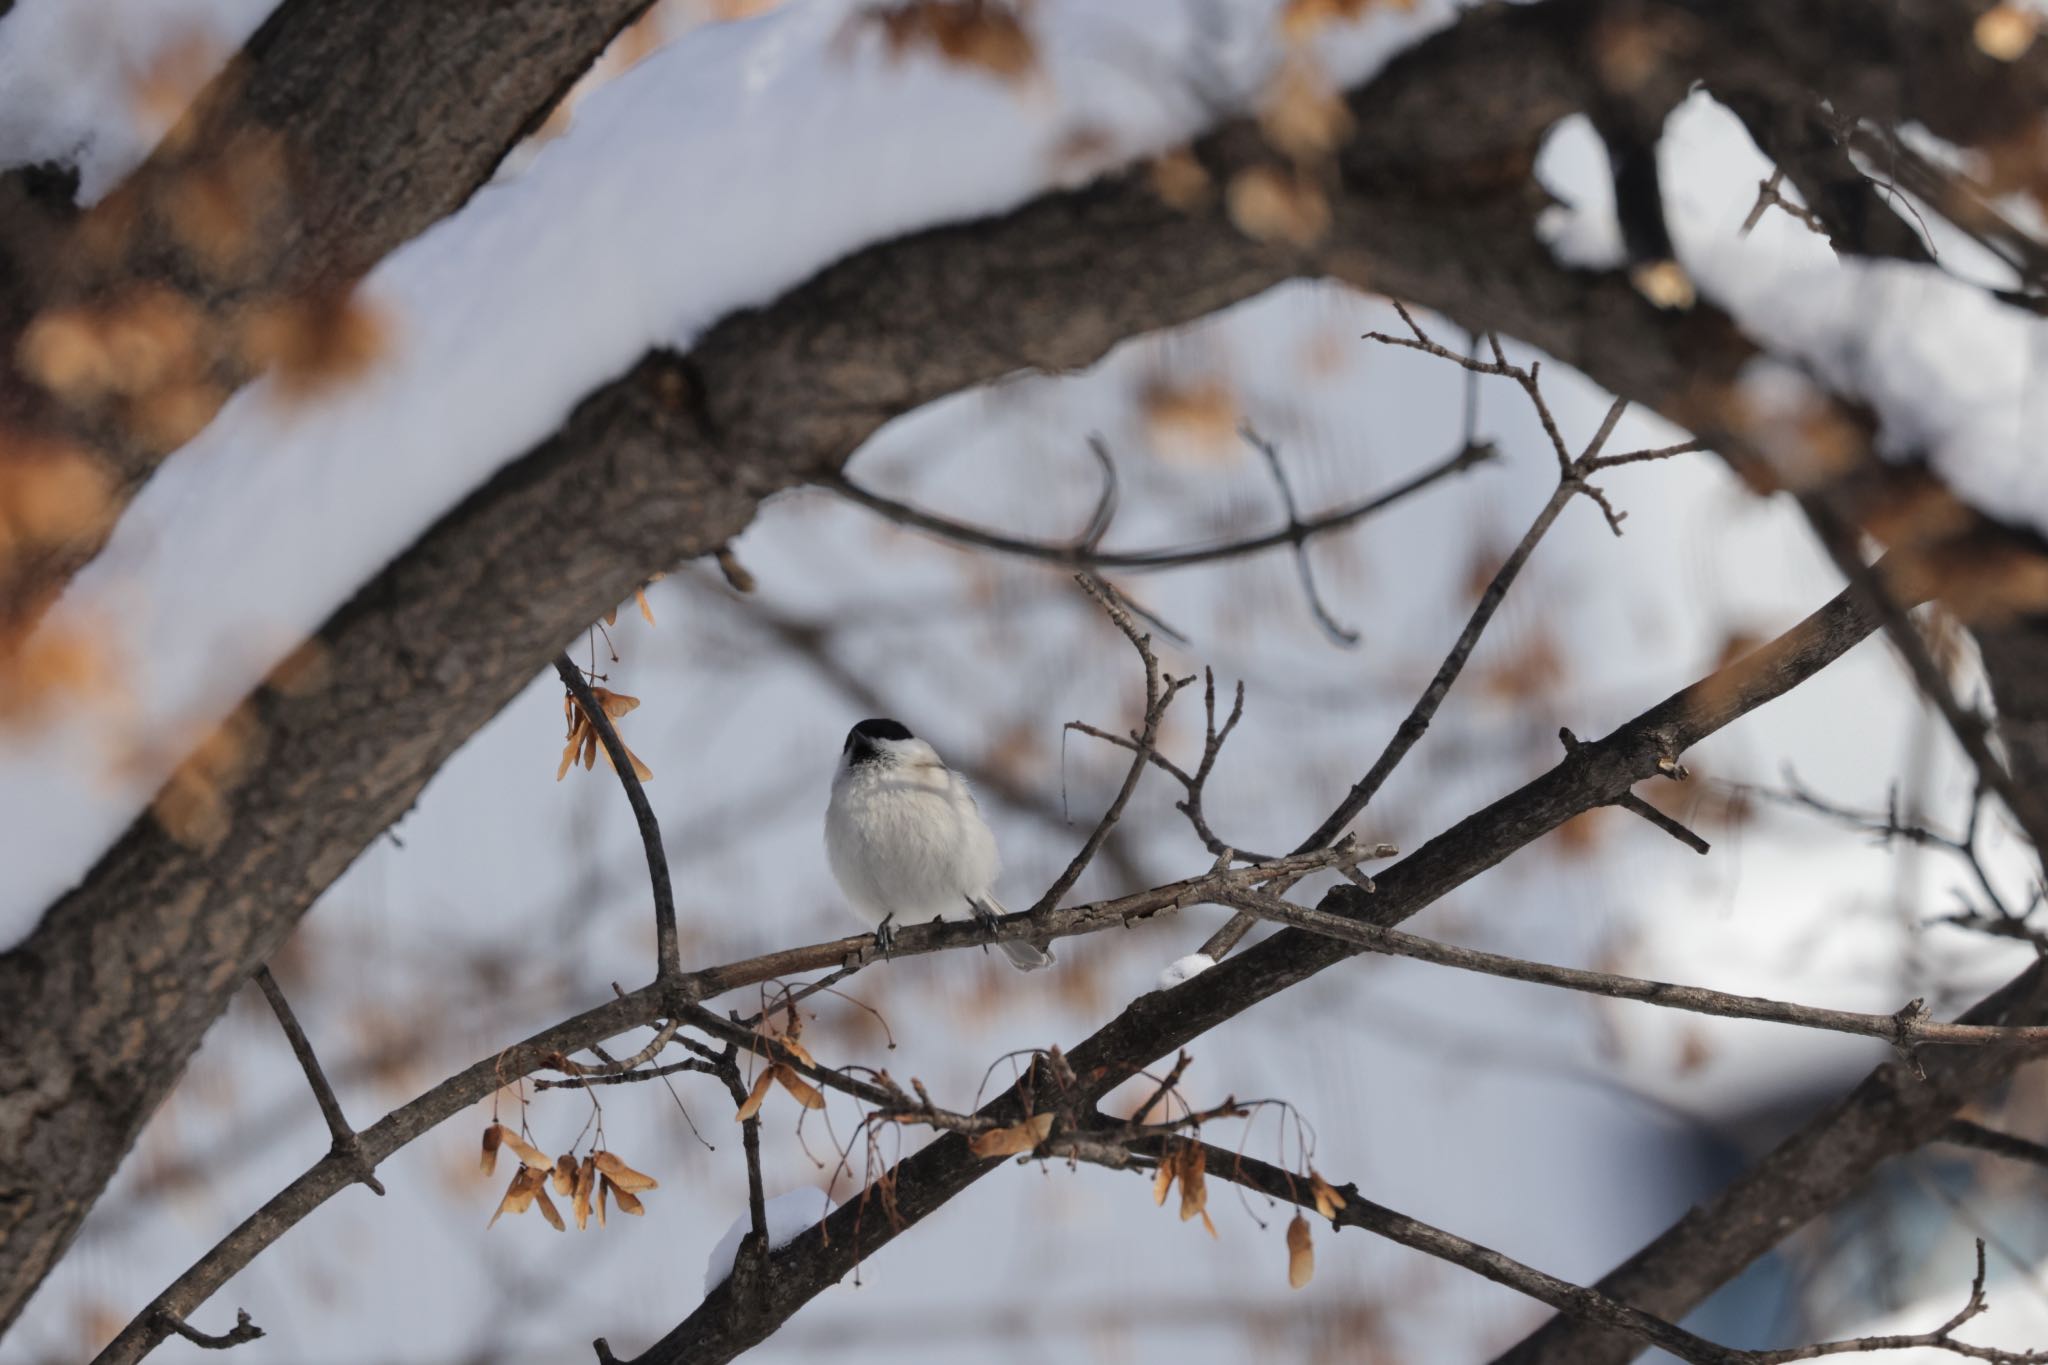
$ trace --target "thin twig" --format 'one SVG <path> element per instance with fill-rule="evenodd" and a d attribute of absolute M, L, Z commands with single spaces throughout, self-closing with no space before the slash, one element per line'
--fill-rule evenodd
<path fill-rule="evenodd" d="M 1344 1203 L 1329 1221 L 1338 1227 L 1355 1227 L 1470 1271 L 1523 1294 L 1568 1315 L 1620 1329 L 1696 1365 L 1736 1365 L 1744 1356 L 1594 1290 L 1544 1273 L 1499 1252 L 1365 1199 L 1351 1183 L 1333 1188 Z M 1309 1178 L 1209 1143 L 1201 1143 L 1207 1176 L 1238 1184 L 1283 1202 L 1315 1210 L 1317 1195 Z M 1155 1139 L 1138 1146 L 1156 1156 L 1164 1151 L 1167 1140 Z"/>
<path fill-rule="evenodd" d="M 898 524 L 914 527 L 958 544 L 1044 562 L 1078 571 L 1150 572 L 1244 557 L 1283 546 L 1298 546 L 1315 537 L 1348 527 L 1441 481 L 1496 457 L 1491 445 L 1469 445 L 1388 489 L 1329 511 L 1298 520 L 1273 532 L 1208 545 L 1119 552 L 1099 549 L 1099 533 L 1092 542 L 1087 534 L 1072 542 L 1043 541 L 1009 535 L 934 514 L 870 490 L 840 471 L 821 475 L 816 482 Z"/>
<path fill-rule="evenodd" d="M 1995 1046 L 2048 1047 L 2048 1026 L 2003 1026 L 1932 1022 L 1923 1002 L 1916 999 L 1892 1014 L 1873 1014 L 1822 1008 L 1608 973 L 1544 964 L 1439 942 L 1292 902 L 1249 888 L 1225 893 L 1223 899 L 1265 919 L 1331 937 L 1371 951 L 1499 977 L 1722 1017 L 1772 1022 L 1871 1037 L 1889 1043 L 1908 1059 L 1923 1045 Z"/>
<path fill-rule="evenodd" d="M 1301 584 L 1314 618 L 1325 633 L 1333 642 L 1345 647 L 1355 647 L 1361 638 L 1358 631 L 1340 625 L 1329 610 L 1318 589 L 1309 557 L 1304 527 L 1290 482 L 1280 461 L 1277 447 L 1247 423 L 1240 427 L 1240 434 L 1264 459 L 1277 487 L 1288 522 L 1287 530 L 1297 537 L 1294 541 L 1294 555 Z"/>
<path fill-rule="evenodd" d="M 596 700 L 582 672 L 565 651 L 555 661 L 556 671 L 599 737 L 632 807 L 647 860 L 657 928 L 657 980 L 669 982 L 681 975 L 680 949 L 670 874 L 658 824 L 632 761 L 608 716 Z"/>
<path fill-rule="evenodd" d="M 236 1325 L 227 1333 L 216 1335 L 202 1333 L 177 1316 L 165 1312 L 159 1319 L 169 1331 L 204 1349 L 223 1350 L 261 1338 L 266 1334 L 262 1329 L 254 1325 L 248 1312 L 238 1308 Z"/>
<path fill-rule="evenodd" d="M 1027 913 L 1035 917 L 1055 907 L 1085 871 L 1119 819 L 1141 779 L 1156 742 L 1160 721 L 1177 692 L 1193 679 L 1163 679 L 1158 659 L 1151 648 L 1150 637 L 1140 632 L 1117 594 L 1096 576 L 1085 574 L 1077 575 L 1080 586 L 1094 598 L 1140 656 L 1145 676 L 1146 699 L 1141 731 L 1135 738 L 1137 749 L 1117 795 L 1066 868 Z"/>
<path fill-rule="evenodd" d="M 364 1155 L 356 1132 L 350 1127 L 309 1040 L 266 963 L 255 971 L 254 978 L 273 1011 L 303 1071 L 330 1132 L 333 1153 L 356 1162 L 360 1167 L 358 1179 L 376 1195 L 383 1196 L 386 1191 L 375 1174 L 375 1167 Z"/>

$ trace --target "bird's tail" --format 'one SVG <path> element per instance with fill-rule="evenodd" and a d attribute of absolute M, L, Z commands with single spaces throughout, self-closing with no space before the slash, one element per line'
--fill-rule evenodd
<path fill-rule="evenodd" d="M 1006 940 L 997 945 L 1017 969 L 1025 971 L 1035 970 L 1052 965 L 1056 959 L 1048 950 L 1041 949 L 1023 940 Z M 989 922 L 1009 912 L 991 895 L 985 895 L 974 899 L 974 907 L 978 915 Z"/>

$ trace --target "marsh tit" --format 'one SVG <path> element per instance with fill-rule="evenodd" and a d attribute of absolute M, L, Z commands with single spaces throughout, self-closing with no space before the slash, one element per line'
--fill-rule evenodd
<path fill-rule="evenodd" d="M 824 830 L 830 866 L 853 911 L 886 943 L 893 924 L 918 924 L 934 919 L 989 919 L 1007 913 L 993 892 L 1001 868 L 995 841 L 963 779 L 947 768 L 930 745 L 893 719 L 863 719 L 848 733 L 832 786 Z M 1026 942 L 1011 939 L 998 945 L 1018 969 L 1031 970 L 1052 964 L 1052 955 Z"/>

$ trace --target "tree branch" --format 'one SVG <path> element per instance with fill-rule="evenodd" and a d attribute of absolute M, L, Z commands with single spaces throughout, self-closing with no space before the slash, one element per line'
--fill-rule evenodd
<path fill-rule="evenodd" d="M 1929 1045 L 2025 1047 L 2037 1053 L 2048 1044 L 2048 1026 L 2006 1026 L 1932 1022 L 1923 1001 L 1916 999 L 1889 1015 L 1822 1008 L 1683 985 L 1534 962 L 1430 940 L 1316 908 L 1298 905 L 1254 888 L 1221 892 L 1218 898 L 1267 920 L 1324 935 L 1366 950 L 1499 977 L 1714 1016 L 1770 1022 L 1874 1038 L 1892 1045 L 1911 1066 L 1918 1067 L 1918 1048 Z"/>
<path fill-rule="evenodd" d="M 333 1154 L 354 1160 L 359 1164 L 358 1179 L 377 1196 L 386 1194 L 370 1163 L 363 1159 L 357 1133 L 349 1126 L 307 1037 L 269 968 L 266 964 L 256 970 L 255 980 L 275 1014 L 304 1073 L 331 1135 Z"/>
<path fill-rule="evenodd" d="M 599 738 L 632 808 L 648 867 L 657 933 L 657 982 L 668 983 L 681 975 L 680 951 L 672 884 L 659 826 L 631 758 L 605 710 L 593 694 L 582 672 L 564 651 L 555 660 L 555 669 L 586 719 Z"/>

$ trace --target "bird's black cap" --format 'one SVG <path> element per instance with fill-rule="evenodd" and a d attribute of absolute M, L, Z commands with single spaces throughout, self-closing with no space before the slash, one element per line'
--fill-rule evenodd
<path fill-rule="evenodd" d="M 902 741 L 914 739 L 912 732 L 900 722 L 886 718 L 869 718 L 857 723 L 849 733 L 843 746 L 843 752 L 867 753 L 879 750 L 879 741 L 891 740 Z"/>

